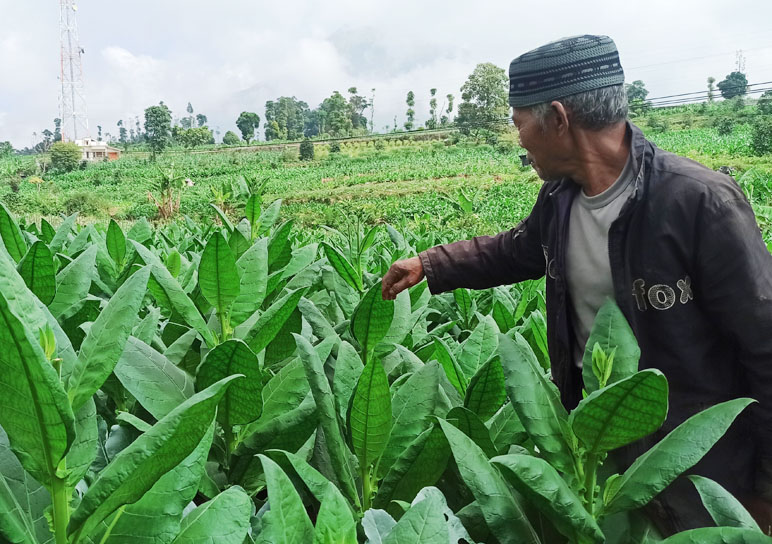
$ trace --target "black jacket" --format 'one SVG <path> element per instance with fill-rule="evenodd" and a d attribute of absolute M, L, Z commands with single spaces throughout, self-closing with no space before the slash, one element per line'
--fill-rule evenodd
<path fill-rule="evenodd" d="M 670 411 L 659 438 L 694 413 L 719 402 L 747 395 L 757 400 L 696 468 L 697 473 L 716 479 L 735 494 L 762 493 L 772 500 L 772 479 L 767 468 L 772 466 L 772 257 L 764 244 L 752 209 L 735 180 L 692 161 L 664 151 L 645 139 L 639 128 L 628 124 L 636 176 L 634 192 L 609 230 L 609 255 L 616 301 L 632 328 L 641 348 L 640 369 L 657 368 L 665 374 L 670 384 Z M 573 332 L 571 327 L 565 263 L 569 212 L 579 186 L 570 180 L 544 183 L 530 216 L 513 229 L 499 234 L 435 247 L 419 254 L 432 294 L 460 287 L 479 289 L 546 276 L 548 340 L 553 376 L 567 408 L 573 408 L 581 398 L 581 374 L 572 361 Z"/>

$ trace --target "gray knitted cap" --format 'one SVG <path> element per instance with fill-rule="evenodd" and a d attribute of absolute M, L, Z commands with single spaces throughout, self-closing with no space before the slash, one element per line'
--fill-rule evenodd
<path fill-rule="evenodd" d="M 557 99 L 578 93 L 600 88 L 624 83 L 624 75 L 615 43 L 608 36 L 582 35 L 557 40 L 523 54 L 512 61 L 509 70 L 510 85 L 509 102 L 512 107 L 524 107 Z"/>

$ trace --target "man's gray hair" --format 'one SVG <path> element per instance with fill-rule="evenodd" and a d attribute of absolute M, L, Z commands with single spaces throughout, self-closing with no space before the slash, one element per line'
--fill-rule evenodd
<path fill-rule="evenodd" d="M 628 102 L 624 85 L 615 85 L 583 92 L 557 99 L 571 113 L 572 121 L 581 127 L 590 130 L 600 130 L 606 128 L 626 119 L 628 112 Z M 542 127 L 546 126 L 547 119 L 553 112 L 549 102 L 532 105 L 530 110 L 538 120 Z"/>

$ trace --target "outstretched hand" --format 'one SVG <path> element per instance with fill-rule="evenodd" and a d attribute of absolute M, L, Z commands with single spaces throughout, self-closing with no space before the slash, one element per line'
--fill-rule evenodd
<path fill-rule="evenodd" d="M 382 298 L 385 300 L 394 300 L 400 292 L 417 284 L 424 278 L 423 266 L 419 257 L 415 257 L 398 261 L 392 264 L 392 265 L 382 280 Z"/>

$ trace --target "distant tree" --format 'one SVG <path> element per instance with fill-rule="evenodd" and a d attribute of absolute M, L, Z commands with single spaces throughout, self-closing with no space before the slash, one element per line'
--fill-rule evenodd
<path fill-rule="evenodd" d="M 60 141 L 62 140 L 61 129 L 61 119 L 59 118 L 55 118 L 54 121 L 55 128 L 54 132 L 53 141 L 55 142 Z"/>
<path fill-rule="evenodd" d="M 739 96 L 744 96 L 747 92 L 747 86 L 748 84 L 746 75 L 744 73 L 737 71 L 733 71 L 723 80 L 716 85 L 720 91 L 723 98 L 730 99 Z"/>
<path fill-rule="evenodd" d="M 300 143 L 299 152 L 299 159 L 303 161 L 314 160 L 314 145 L 309 139 L 305 139 Z"/>
<path fill-rule="evenodd" d="M 713 103 L 714 99 L 714 96 L 715 88 L 714 84 L 716 80 L 713 76 L 709 76 L 707 79 L 708 92 L 707 93 L 707 99 L 708 103 Z"/>
<path fill-rule="evenodd" d="M 207 123 L 208 120 L 206 115 L 202 114 L 197 114 L 196 116 L 197 126 L 200 127 L 204 127 Z"/>
<path fill-rule="evenodd" d="M 307 103 L 299 100 L 294 97 L 280 97 L 275 100 L 267 101 L 265 107 L 265 125 L 264 125 L 266 141 L 279 139 L 284 140 L 295 140 L 300 138 L 304 135 L 306 120 L 309 110 Z"/>
<path fill-rule="evenodd" d="M 73 142 L 60 142 L 54 142 L 50 149 L 51 165 L 57 170 L 67 172 L 74 170 L 79 166 L 82 156 L 81 148 Z"/>
<path fill-rule="evenodd" d="M 449 123 L 450 117 L 453 111 L 454 102 L 455 98 L 453 94 L 446 94 L 447 107 L 445 110 L 445 115 L 442 115 L 440 121 L 441 125 L 446 125 Z"/>
<path fill-rule="evenodd" d="M 426 127 L 430 129 L 434 129 L 438 126 L 437 103 L 436 95 L 437 89 L 435 88 L 430 89 L 429 114 L 429 119 L 425 122 Z"/>
<path fill-rule="evenodd" d="M 136 129 L 135 134 L 132 138 L 132 140 L 138 142 L 142 142 L 145 136 L 142 131 L 142 130 L 139 117 L 138 115 L 135 119 L 135 123 Z"/>
<path fill-rule="evenodd" d="M 625 84 L 625 89 L 628 103 L 628 107 L 631 112 L 638 114 L 650 108 L 651 104 L 645 100 L 649 93 L 642 80 L 636 80 L 629 84 Z"/>
<path fill-rule="evenodd" d="M 10 156 L 13 152 L 14 151 L 12 145 L 9 141 L 3 141 L 1 142 L 0 143 L 0 158 L 2 158 Z"/>
<path fill-rule="evenodd" d="M 54 132 L 53 134 L 49 129 L 44 129 L 41 133 L 43 137 L 43 141 L 41 142 L 42 146 L 42 151 L 48 151 L 53 143 Z"/>
<path fill-rule="evenodd" d="M 240 131 L 244 140 L 248 145 L 253 137 L 255 132 L 259 126 L 260 122 L 260 117 L 256 113 L 244 111 L 241 113 L 236 121 L 236 125 Z"/>
<path fill-rule="evenodd" d="M 145 109 L 145 121 L 144 125 L 145 133 L 145 137 L 150 147 L 152 160 L 155 160 L 156 155 L 163 152 L 165 148 L 169 145 L 171 138 L 171 121 L 172 117 L 171 112 L 167 106 L 161 101 L 158 106 L 151 106 Z"/>
<path fill-rule="evenodd" d="M 351 120 L 349 107 L 347 101 L 338 91 L 334 91 L 332 95 L 324 100 L 320 106 L 320 116 L 323 121 L 322 128 L 322 132 L 338 137 L 349 135 L 353 127 Z"/>
<path fill-rule="evenodd" d="M 191 103 L 189 101 L 186 108 L 188 115 L 187 127 L 184 128 L 191 128 L 196 126 L 195 123 L 194 110 Z"/>
<path fill-rule="evenodd" d="M 179 131 L 175 138 L 185 147 L 189 149 L 192 148 L 210 143 L 212 136 L 211 131 L 205 127 L 195 127 Z"/>
<path fill-rule="evenodd" d="M 367 120 L 363 113 L 370 105 L 365 97 L 358 94 L 356 87 L 351 87 L 348 89 L 349 97 L 348 103 L 349 109 L 349 113 L 353 130 L 367 130 Z"/>
<path fill-rule="evenodd" d="M 406 121 L 404 125 L 405 130 L 409 131 L 413 128 L 414 124 L 415 111 L 413 109 L 415 102 L 415 96 L 413 91 L 408 91 L 406 98 L 406 103 L 408 107 L 406 114 Z"/>
<path fill-rule="evenodd" d="M 459 106 L 456 121 L 462 132 L 468 134 L 473 131 L 476 135 L 481 129 L 498 130 L 506 126 L 502 121 L 506 120 L 509 114 L 508 97 L 508 77 L 506 71 L 490 63 L 482 63 L 477 65 L 475 69 L 461 88 L 462 96 L 462 101 Z"/>
<path fill-rule="evenodd" d="M 772 90 L 768 90 L 763 93 L 759 98 L 757 102 L 757 107 L 760 113 L 764 115 L 772 115 Z"/>
<path fill-rule="evenodd" d="M 374 121 L 373 123 L 374 115 L 374 106 L 375 88 L 371 88 L 370 109 L 370 132 L 372 133 L 374 130 Z"/>
<path fill-rule="evenodd" d="M 97 126 L 98 132 L 98 136 L 97 140 L 100 141 L 102 141 L 102 126 L 100 125 Z"/>
<path fill-rule="evenodd" d="M 241 141 L 237 134 L 232 131 L 227 131 L 223 138 L 223 144 L 228 145 L 237 145 L 241 143 Z"/>
<path fill-rule="evenodd" d="M 126 149 L 128 145 L 127 130 L 124 125 L 123 120 L 119 120 L 117 124 L 119 131 L 119 141 Z"/>

